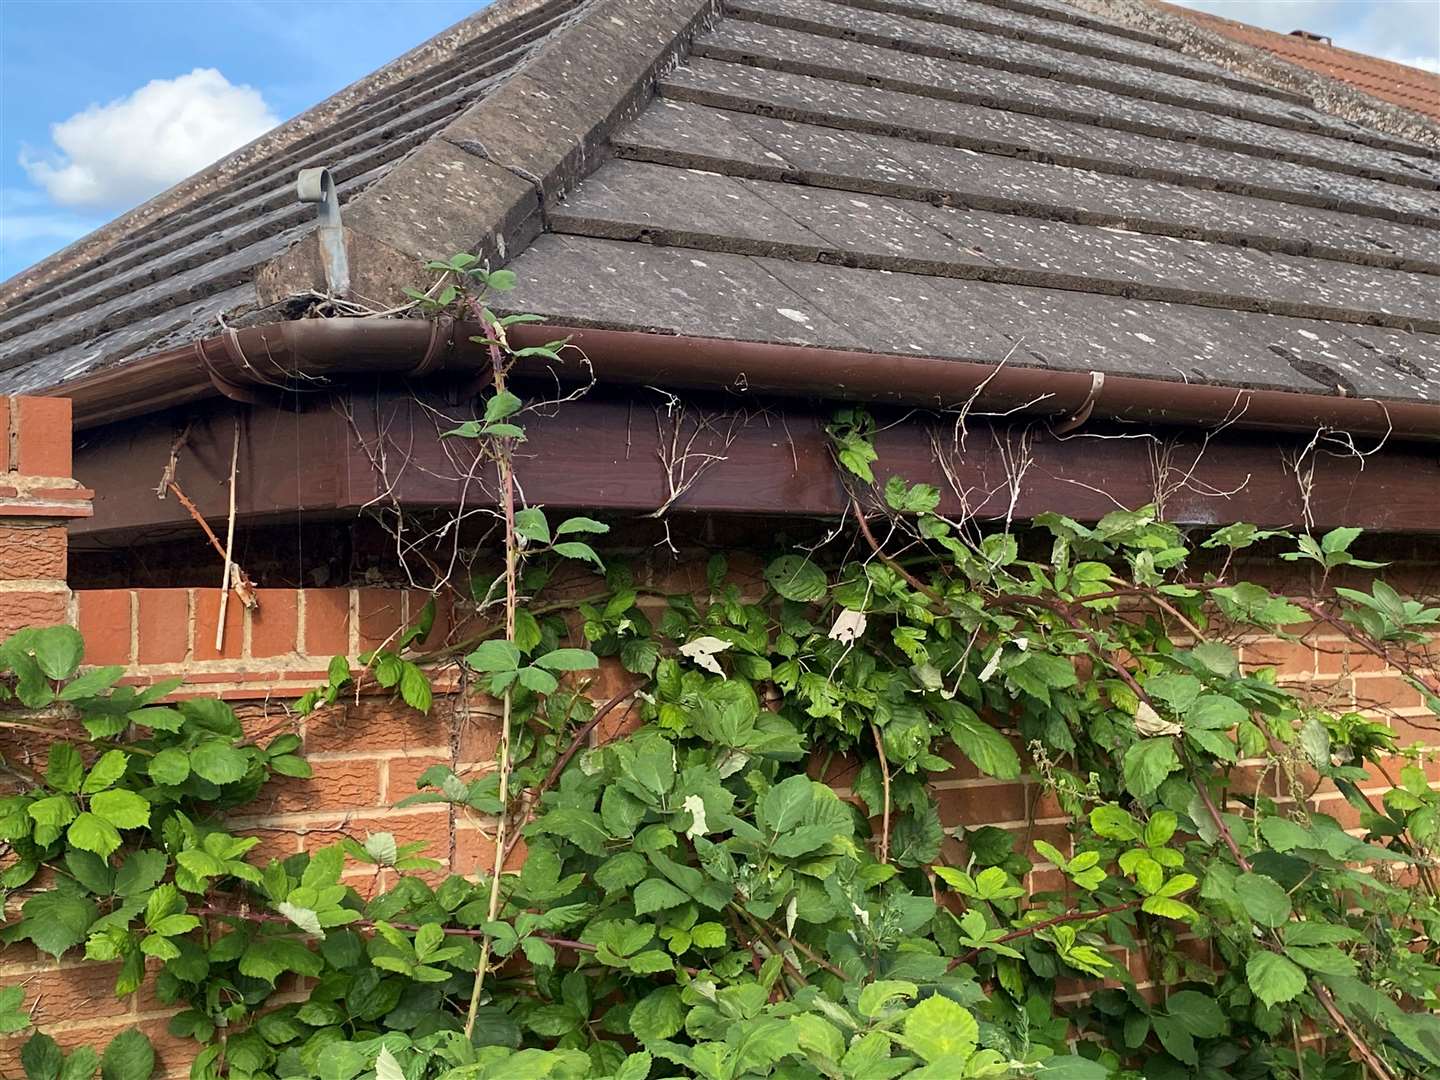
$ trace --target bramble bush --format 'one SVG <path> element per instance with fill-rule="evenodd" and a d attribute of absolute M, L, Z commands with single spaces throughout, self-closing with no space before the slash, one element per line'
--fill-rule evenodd
<path fill-rule="evenodd" d="M 7 725 L 50 738 L 43 773 L 7 760 L 15 794 L 0 800 L 0 835 L 11 854 L 0 884 L 20 902 L 5 939 L 120 965 L 116 993 L 132 994 L 153 961 L 158 998 L 177 1007 L 171 1030 L 198 1041 L 193 1077 L 394 1080 L 752 1078 L 867 1080 L 1440 1076 L 1437 866 L 1440 796 L 1387 726 L 1313 702 L 1267 669 L 1243 670 L 1233 644 L 1246 634 L 1291 635 L 1319 622 L 1402 671 L 1440 715 L 1424 647 L 1440 615 L 1377 580 L 1314 600 L 1283 597 L 1231 575 L 1232 555 L 1263 541 L 1329 572 L 1376 569 L 1351 554 L 1358 529 L 1294 538 L 1237 524 L 1193 538 L 1144 509 L 1112 513 L 1093 526 L 1046 514 L 1021 534 L 945 518 L 936 488 L 874 474 L 873 423 L 861 410 L 841 410 L 831 428 L 838 471 L 853 496 L 853 529 L 810 555 L 779 552 L 747 595 L 716 555 L 702 596 L 645 597 L 625 564 L 597 547 L 604 523 L 521 505 L 511 466 L 526 406 L 505 382 L 516 355 L 482 295 L 512 283 L 460 256 L 434 266 L 490 332 L 497 381 L 480 418 L 451 432 L 494 464 L 505 570 L 474 588 L 480 608 L 503 612 L 492 633 L 463 647 L 465 671 L 501 703 L 504 730 L 496 769 L 473 779 L 434 767 L 408 801 L 446 802 L 496 819 L 497 863 L 441 878 L 417 847 L 372 834 L 262 865 L 225 823 L 274 777 L 308 775 L 294 735 L 252 744 L 225 703 L 121 686 L 119 668 L 84 669 L 80 636 L 66 627 L 23 631 L 0 646 Z M 930 783 L 958 754 L 998 781 L 1030 772 L 1069 817 L 1069 850 L 1036 841 L 1037 859 L 999 827 L 944 827 Z M 342 658 L 301 708 L 321 707 L 363 679 L 428 709 L 425 618 L 353 673 Z M 22 1056 L 31 1080 L 149 1077 L 155 1061 L 142 1034 L 67 1058 L 45 1034 L 32 1034 Z M 637 687 L 598 705 L 583 693 L 599 657 L 617 657 Z M 546 595 L 556 569 L 579 566 L 597 576 L 596 594 L 570 609 Z M 341 881 L 347 859 L 393 870 L 394 888 L 366 900 Z M 1321 783 L 1335 786 L 1363 822 L 1350 832 L 1305 801 Z M 0 990 L 0 1031 L 24 1031 L 23 987 Z M 857 762 L 847 798 L 817 780 L 836 754 Z M 626 712 L 640 723 L 629 735 L 592 748 L 590 733 Z M 306 1000 L 272 1000 L 287 973 L 306 977 Z M 1057 983 L 1080 978 L 1096 988 L 1070 1005 L 1057 1000 Z M 1260 796 L 1256 772 L 1277 776 L 1294 801 Z M 1120 956 L 1142 955 L 1152 987 L 1142 992 Z M 1038 867 L 1065 881 L 1053 892 L 1027 889 Z M 527 851 L 519 873 L 498 872 L 522 837 Z M 1398 757 L 1405 763 L 1382 798 L 1370 795 Z"/>

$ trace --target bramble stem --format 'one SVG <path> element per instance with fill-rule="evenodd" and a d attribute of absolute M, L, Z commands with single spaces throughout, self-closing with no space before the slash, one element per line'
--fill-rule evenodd
<path fill-rule="evenodd" d="M 505 640 L 515 641 L 518 595 L 517 567 L 519 554 L 515 520 L 515 485 L 512 456 L 513 442 L 508 438 L 497 439 L 496 461 L 504 516 L 505 568 Z M 512 686 L 507 686 L 503 694 L 498 768 L 500 813 L 497 826 L 488 908 L 488 923 L 498 918 L 500 907 L 500 882 L 507 850 L 507 835 L 511 754 Z M 483 937 L 464 1029 L 468 1041 L 473 1033 L 489 963 L 492 944 L 491 936 L 487 932 Z M 505 370 L 504 357 L 499 345 L 491 344 L 489 348 L 492 362 L 494 391 L 497 395 L 505 393 Z M 504 332 L 497 324 L 492 330 L 498 336 Z"/>

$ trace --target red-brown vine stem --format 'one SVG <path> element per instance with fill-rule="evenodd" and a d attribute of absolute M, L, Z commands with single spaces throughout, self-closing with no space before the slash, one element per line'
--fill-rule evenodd
<path fill-rule="evenodd" d="M 201 917 L 217 917 L 256 923 L 295 925 L 290 919 L 284 916 L 250 910 L 247 906 L 237 910 L 211 905 L 201 905 L 187 908 L 187 913 Z M 533 936 L 554 947 L 594 953 L 598 947 L 580 941 L 544 935 Z M 482 938 L 487 934 L 483 929 L 455 927 L 441 925 L 441 929 L 446 936 Z M 378 926 L 379 920 L 360 919 L 334 929 L 350 929 L 373 930 Z M 422 929 L 422 925 L 387 921 L 385 925 L 394 929 L 413 933 Z"/>
<path fill-rule="evenodd" d="M 515 521 L 515 482 L 512 457 L 513 443 L 508 437 L 497 439 L 496 461 L 504 518 L 505 568 L 505 640 L 514 642 L 518 599 L 518 583 L 517 579 L 518 545 Z M 498 800 L 501 808 L 497 828 L 488 907 L 488 922 L 496 921 L 500 908 L 500 885 L 507 848 L 507 830 L 511 757 L 512 687 L 507 685 L 502 696 L 502 720 L 499 745 L 498 777 L 499 781 Z M 472 1036 L 479 1009 L 492 946 L 490 934 L 482 935 L 480 953 L 464 1028 L 467 1040 Z M 505 393 L 505 355 L 496 340 L 489 345 L 494 391 L 497 396 Z M 498 340 L 503 340 L 503 330 L 498 324 L 492 324 L 491 330 Z"/>
<path fill-rule="evenodd" d="M 1124 595 L 1150 595 L 1147 590 L 1126 588 L 1082 598 L 1070 603 L 1022 594 L 994 596 L 990 601 L 1000 607 L 1034 606 L 1052 612 L 1091 645 L 1094 656 L 1102 660 L 1126 685 L 1138 700 L 1154 707 L 1148 696 L 1129 670 L 1109 659 L 1094 635 L 1075 614 L 1075 607 L 1088 602 Z M 1379 1080 L 1394 1080 L 1394 1076 L 1343 1015 L 1327 990 L 1314 977 L 1307 981 L 1316 998 L 1367 1068 Z M 851 508 L 862 536 L 878 558 L 920 593 L 935 603 L 946 604 L 943 596 L 919 580 L 885 552 L 870 528 L 858 500 L 852 497 Z M 1219 836 L 1239 867 L 1249 873 L 1252 865 L 1240 849 L 1209 793 L 1204 777 L 1196 779 L 1196 788 Z M 1298 606 L 1312 616 L 1335 626 L 1358 644 L 1390 663 L 1389 650 L 1368 640 L 1318 605 L 1303 600 Z M 1048 925 L 1095 916 L 1088 913 L 1071 913 L 1027 928 L 1016 936 L 1033 933 Z"/>
<path fill-rule="evenodd" d="M 889 767 L 878 726 L 873 723 L 870 726 L 881 772 L 883 789 L 882 824 L 879 848 L 879 863 L 888 864 L 889 858 L 891 827 L 891 780 Z"/>
<path fill-rule="evenodd" d="M 576 732 L 567 748 L 563 751 L 539 785 L 531 792 L 526 792 L 526 801 L 529 807 L 538 806 L 543 795 L 557 782 L 567 765 L 593 731 L 612 711 L 634 693 L 628 689 L 616 695 L 597 708 L 591 718 Z M 507 860 L 521 836 L 518 831 L 513 833 L 504 851 L 503 859 Z"/>
<path fill-rule="evenodd" d="M 1129 910 L 1137 906 L 1141 901 L 1137 899 L 1099 909 L 1088 911 L 1072 911 L 1037 922 L 996 939 L 995 944 L 1001 944 L 1026 937 L 1056 925 L 1099 918 Z M 948 966 L 947 972 L 962 964 L 973 963 L 979 956 L 982 950 L 977 947 L 966 954 L 952 958 Z"/>
<path fill-rule="evenodd" d="M 1344 1034 L 1371 1073 L 1380 1080 L 1394 1080 L 1393 1074 L 1354 1029 L 1343 1015 L 1326 988 L 1316 978 L 1310 977 L 1308 982 L 1312 992 L 1340 1031 Z M 1204 777 L 1196 778 L 1195 785 L 1207 813 L 1224 843 L 1239 867 L 1245 872 L 1250 873 L 1253 867 L 1238 846 L 1208 790 Z"/>

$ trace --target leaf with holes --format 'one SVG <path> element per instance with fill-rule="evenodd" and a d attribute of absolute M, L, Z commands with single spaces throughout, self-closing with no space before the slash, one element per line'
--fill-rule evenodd
<path fill-rule="evenodd" d="M 764 571 L 765 580 L 778 594 L 786 599 L 799 602 L 813 602 L 825 594 L 827 586 L 826 574 L 811 561 L 801 556 L 786 555 L 773 560 Z"/>

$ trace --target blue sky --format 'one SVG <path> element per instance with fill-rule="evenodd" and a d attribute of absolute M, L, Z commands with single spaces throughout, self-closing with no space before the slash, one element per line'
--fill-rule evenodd
<path fill-rule="evenodd" d="M 0 279 L 7 278 L 252 138 L 270 124 L 288 119 L 482 7 L 485 0 L 207 0 L 105 0 L 0 0 Z M 102 111 L 60 130 L 73 144 L 71 154 L 57 146 L 53 129 L 94 107 Z M 163 80 L 136 103 L 131 97 L 154 80 Z M 131 108 L 105 112 L 103 107 L 128 100 Z M 158 124 L 165 147 L 153 144 Z M 190 113 L 174 99 L 184 96 Z"/>
<path fill-rule="evenodd" d="M 482 0 L 108 0 L 0 0 L 0 279 L 7 278 L 399 55 L 486 4 Z M 1282 31 L 1301 28 L 1333 36 L 1336 44 L 1440 70 L 1440 0 L 1181 0 L 1189 5 Z"/>

